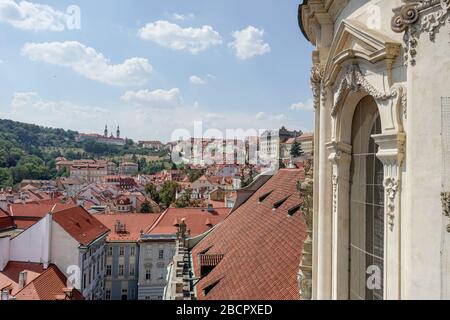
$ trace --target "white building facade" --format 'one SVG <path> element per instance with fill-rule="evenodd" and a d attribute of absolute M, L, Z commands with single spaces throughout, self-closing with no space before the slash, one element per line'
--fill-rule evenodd
<path fill-rule="evenodd" d="M 448 83 L 450 72 L 450 0 L 403 1 L 399 0 L 307 0 L 299 8 L 299 24 L 305 36 L 315 47 L 311 80 L 315 106 L 314 165 L 315 171 L 312 295 L 314 299 L 450 299 L 450 235 L 449 231 L 450 153 L 450 90 Z"/>
<path fill-rule="evenodd" d="M 159 235 L 155 234 L 142 234 L 139 247 L 139 266 L 138 289 L 138 300 L 163 300 L 164 294 L 164 289 L 167 283 L 167 269 L 172 260 L 175 253 L 176 235 L 174 234 Z"/>

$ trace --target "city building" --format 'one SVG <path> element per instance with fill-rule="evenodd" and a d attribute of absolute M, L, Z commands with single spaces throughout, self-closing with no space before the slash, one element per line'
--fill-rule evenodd
<path fill-rule="evenodd" d="M 111 230 L 107 237 L 107 253 L 106 264 L 105 287 L 105 300 L 137 300 L 138 295 L 139 261 L 139 239 L 141 234 L 155 223 L 159 217 L 159 214 L 106 214 L 104 215 L 97 215 L 96 218 Z"/>
<path fill-rule="evenodd" d="M 190 240 L 195 242 L 200 237 L 211 231 L 213 227 L 225 219 L 231 209 L 225 208 L 214 208 L 211 206 L 207 208 L 170 208 L 160 215 L 156 223 L 143 233 L 140 238 L 139 269 L 139 281 L 138 296 L 139 300 L 162 300 L 164 296 L 164 289 L 167 283 L 167 269 L 175 254 L 178 228 L 181 223 L 185 223 L 188 229 L 187 233 Z"/>
<path fill-rule="evenodd" d="M 305 133 L 300 136 L 295 138 L 290 138 L 284 142 L 281 143 L 281 152 L 280 159 L 284 161 L 288 161 L 293 158 L 291 154 L 292 147 L 294 143 L 298 143 L 301 151 L 301 157 L 305 157 L 309 158 L 313 155 L 314 147 L 314 137 L 313 133 Z"/>
<path fill-rule="evenodd" d="M 111 133 L 110 137 L 109 135 L 108 137 L 108 128 L 106 124 L 105 128 L 104 133 L 103 135 L 95 134 L 86 134 L 82 133 L 77 136 L 76 140 L 80 142 L 85 141 L 93 141 L 99 143 L 107 144 L 110 145 L 123 146 L 126 144 L 126 140 L 121 138 L 121 135 L 119 126 L 117 127 L 116 136 L 115 136 Z"/>
<path fill-rule="evenodd" d="M 366 299 L 370 300 L 427 299 L 450 299 L 450 170 L 450 94 L 448 84 L 450 73 L 450 25 L 449 21 L 450 5 L 447 0 L 387 1 L 346 1 L 304 0 L 299 11 L 299 24 L 303 34 L 313 45 L 311 81 L 315 107 L 314 160 L 315 176 L 312 295 L 314 299 Z"/>
<path fill-rule="evenodd" d="M 59 211 L 55 209 L 47 213 L 44 217 L 24 231 L 14 237 L 8 236 L 0 238 L 0 266 L 5 266 L 8 261 L 37 263 L 42 265 L 45 270 L 52 264 L 56 265 L 64 274 L 71 275 L 71 282 L 74 288 L 78 289 L 86 300 L 101 300 L 103 295 L 106 255 L 106 237 L 109 230 L 94 217 L 81 207 L 73 207 Z"/>
<path fill-rule="evenodd" d="M 108 174 L 108 166 L 105 164 L 90 164 L 73 164 L 70 168 L 70 178 L 75 179 L 81 180 L 89 183 L 102 181 Z"/>
<path fill-rule="evenodd" d="M 124 162 L 119 165 L 119 174 L 122 175 L 129 176 L 133 176 L 137 174 L 139 170 L 139 168 L 138 164 L 130 162 Z"/>

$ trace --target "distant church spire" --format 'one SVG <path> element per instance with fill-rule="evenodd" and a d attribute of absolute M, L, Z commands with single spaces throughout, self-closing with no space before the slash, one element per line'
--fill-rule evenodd
<path fill-rule="evenodd" d="M 108 137 L 108 129 L 107 124 L 105 125 L 104 136 L 107 137 Z"/>
<path fill-rule="evenodd" d="M 116 136 L 119 140 L 120 137 L 120 129 L 119 124 L 117 128 Z"/>

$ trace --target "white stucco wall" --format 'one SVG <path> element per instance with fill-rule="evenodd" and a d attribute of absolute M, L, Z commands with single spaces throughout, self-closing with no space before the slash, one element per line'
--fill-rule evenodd
<path fill-rule="evenodd" d="M 62 272 L 66 274 L 69 266 L 79 266 L 79 251 L 78 249 L 79 243 L 68 234 L 60 225 L 53 221 L 52 228 L 51 255 L 51 260 Z"/>
<path fill-rule="evenodd" d="M 419 39 L 417 48 L 416 65 L 408 67 L 408 104 L 407 147 L 407 165 L 408 185 L 406 197 L 405 228 L 404 232 L 405 242 L 406 267 L 404 271 L 405 279 L 405 298 L 424 299 L 441 299 L 441 286 L 444 275 L 450 274 L 450 265 L 441 271 L 441 250 L 445 251 L 442 240 L 443 234 L 443 221 L 440 193 L 447 190 L 442 190 L 443 176 L 443 166 L 441 128 L 441 97 L 450 97 L 450 88 L 448 81 L 450 74 L 450 46 L 449 41 L 450 23 L 440 28 L 435 41 L 431 41 L 427 33 L 422 33 Z"/>
<path fill-rule="evenodd" d="M 2 271 L 7 264 L 9 260 L 10 254 L 10 237 L 2 237 L 4 238 L 0 238 L 0 271 Z"/>
<path fill-rule="evenodd" d="M 10 260 L 13 261 L 31 262 L 38 263 L 44 263 L 49 261 L 49 245 L 48 241 L 49 229 L 51 219 L 51 215 L 48 215 L 10 241 Z"/>

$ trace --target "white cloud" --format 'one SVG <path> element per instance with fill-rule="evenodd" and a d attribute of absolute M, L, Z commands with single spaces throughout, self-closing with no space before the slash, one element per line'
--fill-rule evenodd
<path fill-rule="evenodd" d="M 202 85 L 206 84 L 206 81 L 203 79 L 195 75 L 191 76 L 189 80 L 191 84 L 198 85 Z"/>
<path fill-rule="evenodd" d="M 108 114 L 108 110 L 103 108 L 91 106 L 81 106 L 65 101 L 52 101 L 41 98 L 39 94 L 34 92 L 15 92 L 11 104 L 11 112 L 10 116 L 15 120 L 31 123 L 35 123 L 46 126 L 58 128 L 64 127 L 68 129 L 71 128 L 87 127 L 98 120 L 104 119 Z"/>
<path fill-rule="evenodd" d="M 21 1 L 18 3 L 12 0 L 0 0 L 0 21 L 7 23 L 16 28 L 24 30 L 39 31 L 64 31 L 68 17 L 65 13 L 54 9 L 50 6 L 46 5 L 32 3 L 27 1 Z"/>
<path fill-rule="evenodd" d="M 260 55 L 263 55 L 271 51 L 270 45 L 264 42 L 263 38 L 264 34 L 264 30 L 260 30 L 252 26 L 248 26 L 248 27 L 240 31 L 236 31 L 231 34 L 235 40 L 228 45 L 235 49 L 236 55 L 239 59 L 244 60 Z"/>
<path fill-rule="evenodd" d="M 304 111 L 311 111 L 314 109 L 313 106 L 313 100 L 311 99 L 307 100 L 309 101 L 304 102 L 300 102 L 292 104 L 290 107 L 291 110 Z"/>
<path fill-rule="evenodd" d="M 256 114 L 255 118 L 258 120 L 266 120 L 268 117 L 266 113 L 264 112 L 260 112 Z"/>
<path fill-rule="evenodd" d="M 222 44 L 222 39 L 219 33 L 217 32 L 210 26 L 205 25 L 200 28 L 183 28 L 176 24 L 160 20 L 146 25 L 138 31 L 138 35 L 141 39 L 155 42 L 159 45 L 170 48 L 174 50 L 185 51 L 195 54 L 205 50 L 211 46 Z"/>
<path fill-rule="evenodd" d="M 157 100 L 165 96 L 169 101 L 171 94 L 165 94 L 161 91 L 152 95 L 143 93 L 142 104 L 138 105 L 132 104 L 125 108 L 119 104 L 115 106 L 102 107 L 89 105 L 80 105 L 73 102 L 47 99 L 34 92 L 19 92 L 15 94 L 11 102 L 11 110 L 4 108 L 1 116 L 5 118 L 57 128 L 69 129 L 89 133 L 102 133 L 106 122 L 111 126 L 120 125 L 123 136 L 135 139 L 146 140 L 158 139 L 167 142 L 176 129 L 186 129 L 193 134 L 193 127 L 194 121 L 203 121 L 203 131 L 213 128 L 220 130 L 225 135 L 227 129 L 253 129 L 257 131 L 267 129 L 277 129 L 284 125 L 290 129 L 298 128 L 298 119 L 291 118 L 283 120 L 277 115 L 264 113 L 265 118 L 255 121 L 255 114 L 243 111 L 228 111 L 224 108 L 214 108 L 221 111 L 213 111 L 196 103 L 190 105 L 183 102 L 172 108 L 162 108 L 152 107 L 153 103 L 149 102 L 145 103 L 145 99 L 153 101 L 151 97 Z M 172 95 L 177 96 L 175 89 Z M 305 131 L 308 129 L 299 128 Z M 130 98 L 135 97 L 130 94 Z"/>
<path fill-rule="evenodd" d="M 164 90 L 160 89 L 153 91 L 148 90 L 132 91 L 128 91 L 120 98 L 124 101 L 129 102 L 140 105 L 152 107 L 174 107 L 179 106 L 183 103 L 181 96 L 179 88 L 174 88 L 169 90 Z"/>
<path fill-rule="evenodd" d="M 33 61 L 41 61 L 51 64 L 70 68 L 77 73 L 89 79 L 112 85 L 124 86 L 137 85 L 142 85 L 146 83 L 153 69 L 147 59 L 141 58 L 133 58 L 125 60 L 122 64 L 113 64 L 102 54 L 97 52 L 96 50 L 76 41 L 69 41 L 65 42 L 27 43 L 22 49 L 22 54 Z"/>
<path fill-rule="evenodd" d="M 273 123 L 282 123 L 288 120 L 288 118 L 283 114 L 276 114 L 278 115 L 269 114 L 265 112 L 260 112 L 255 115 L 255 119 L 259 121 L 265 121 Z"/>
<path fill-rule="evenodd" d="M 173 15 L 172 13 L 172 18 L 176 20 L 182 21 L 191 20 L 195 18 L 195 15 L 192 13 L 184 14 L 174 13 Z"/>

